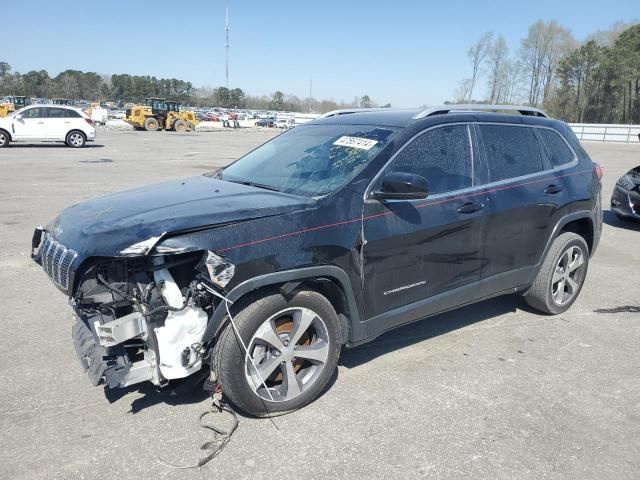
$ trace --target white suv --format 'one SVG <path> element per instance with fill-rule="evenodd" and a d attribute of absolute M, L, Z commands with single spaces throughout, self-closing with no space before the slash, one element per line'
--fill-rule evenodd
<path fill-rule="evenodd" d="M 4 118 L 0 118 L 0 147 L 5 147 L 12 141 L 28 141 L 35 140 L 64 141 L 69 147 L 78 148 L 83 147 L 87 141 L 94 141 L 96 131 L 91 118 L 77 108 L 59 105 L 32 105 L 18 110 Z"/>

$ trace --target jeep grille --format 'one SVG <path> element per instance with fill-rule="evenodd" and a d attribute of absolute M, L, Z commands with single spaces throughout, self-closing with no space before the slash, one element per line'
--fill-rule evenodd
<path fill-rule="evenodd" d="M 69 281 L 71 268 L 73 263 L 78 255 L 74 250 L 68 249 L 54 239 L 51 235 L 47 233 L 39 251 L 41 258 L 41 264 L 44 270 L 55 284 L 66 291 L 69 287 Z"/>

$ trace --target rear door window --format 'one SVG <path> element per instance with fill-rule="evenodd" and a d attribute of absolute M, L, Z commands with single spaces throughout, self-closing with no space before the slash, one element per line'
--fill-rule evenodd
<path fill-rule="evenodd" d="M 457 125 L 436 128 L 427 131 L 414 140 L 400 152 L 386 173 L 393 173 L 397 172 L 421 175 L 428 180 L 430 194 L 444 193 L 471 187 L 473 183 L 472 157 L 469 131 L 467 125 Z"/>
<path fill-rule="evenodd" d="M 67 117 L 65 109 L 57 108 L 48 108 L 48 118 L 65 118 Z"/>
<path fill-rule="evenodd" d="M 560 166 L 572 162 L 574 159 L 574 155 L 566 143 L 557 132 L 547 129 L 538 128 L 537 131 L 542 140 L 546 153 L 553 166 Z"/>
<path fill-rule="evenodd" d="M 495 182 L 537 173 L 544 170 L 539 144 L 531 127 L 504 125 L 479 125 L 479 129 L 483 142 L 488 164 L 489 176 L 489 182 Z"/>

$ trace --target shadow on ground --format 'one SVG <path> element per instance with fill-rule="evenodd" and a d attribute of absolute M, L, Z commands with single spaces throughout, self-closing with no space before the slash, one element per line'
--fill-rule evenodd
<path fill-rule="evenodd" d="M 85 146 L 78 149 L 73 148 L 68 146 L 62 142 L 56 142 L 34 143 L 17 142 L 17 143 L 12 142 L 8 147 L 9 149 L 22 148 L 62 148 L 67 149 L 80 150 L 83 148 L 102 148 L 105 146 L 101 144 L 97 144 L 90 142 L 85 145 Z"/>
<path fill-rule="evenodd" d="M 432 317 L 389 331 L 371 342 L 355 348 L 343 350 L 339 364 L 347 368 L 354 368 L 380 356 L 424 341 L 509 312 L 514 312 L 518 309 L 537 313 L 529 307 L 519 295 L 508 295 L 491 299 Z"/>
<path fill-rule="evenodd" d="M 364 345 L 351 349 L 344 349 L 338 363 L 347 368 L 354 368 L 380 356 L 500 315 L 518 310 L 532 311 L 519 295 L 509 295 L 492 299 L 419 321 L 393 330 Z M 208 399 L 210 392 L 203 390 L 203 384 L 208 372 L 206 369 L 198 374 L 179 382 L 174 382 L 168 387 L 158 390 L 149 382 L 127 388 L 110 390 L 105 387 L 105 395 L 111 403 L 127 399 L 131 393 L 136 392 L 143 395 L 132 400 L 130 413 L 135 414 L 145 409 L 162 403 L 174 406 L 199 403 Z M 329 391 L 338 378 L 338 369 L 336 369 L 328 383 L 319 396 L 320 397 Z"/>
<path fill-rule="evenodd" d="M 132 399 L 130 413 L 135 414 L 145 409 L 162 403 L 174 406 L 181 405 L 201 403 L 210 396 L 210 392 L 203 390 L 203 383 L 209 371 L 204 370 L 199 373 L 187 378 L 182 381 L 174 381 L 167 387 L 163 389 L 158 389 L 148 381 L 137 385 L 123 388 L 114 389 L 110 389 L 105 386 L 105 396 L 111 404 L 122 399 L 126 400 L 129 394 L 136 392 L 144 396 Z"/>
<path fill-rule="evenodd" d="M 640 231 L 640 221 L 635 221 L 632 219 L 623 219 L 618 217 L 615 213 L 610 210 L 604 210 L 603 213 L 603 222 L 608 225 L 617 228 Z"/>

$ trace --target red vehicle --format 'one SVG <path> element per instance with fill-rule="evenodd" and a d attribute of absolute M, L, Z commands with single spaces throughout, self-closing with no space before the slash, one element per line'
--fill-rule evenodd
<path fill-rule="evenodd" d="M 204 114 L 206 121 L 213 121 L 218 122 L 220 121 L 220 117 L 217 115 L 211 112 L 208 112 Z"/>

